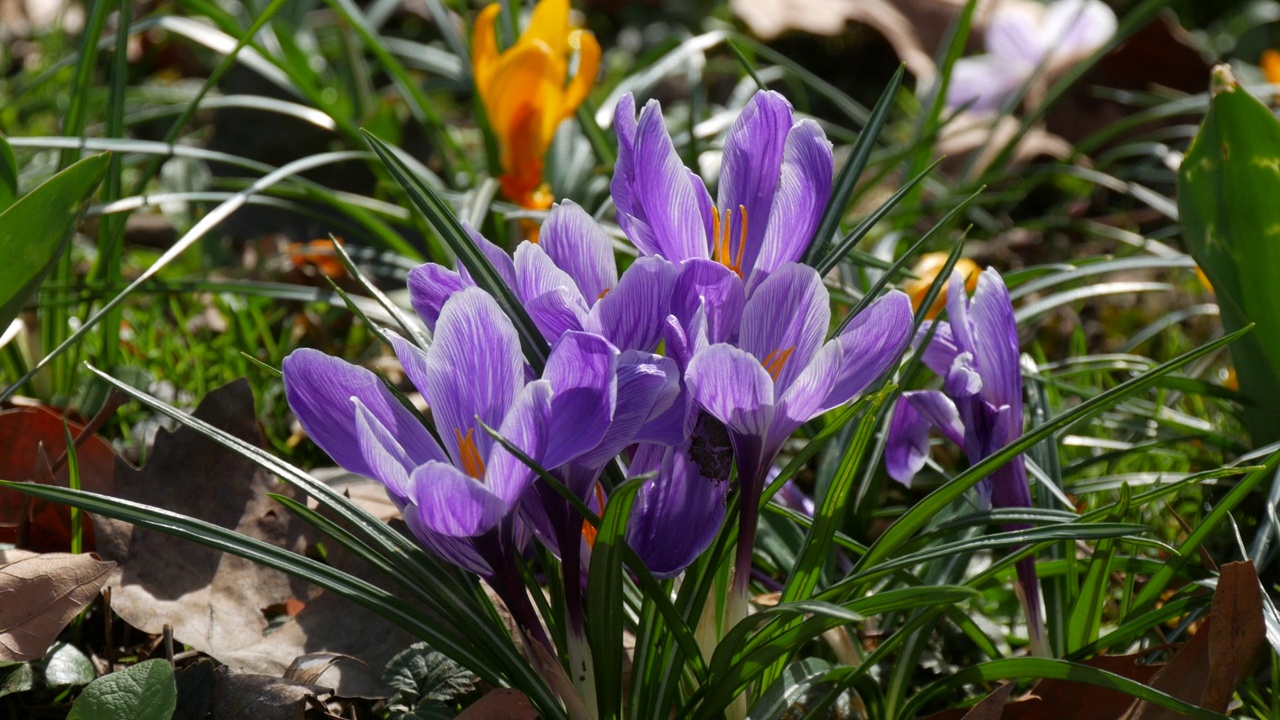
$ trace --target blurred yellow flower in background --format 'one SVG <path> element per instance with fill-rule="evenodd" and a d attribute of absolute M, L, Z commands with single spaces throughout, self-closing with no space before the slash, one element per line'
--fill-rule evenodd
<path fill-rule="evenodd" d="M 918 310 L 938 274 L 944 267 L 948 258 L 948 253 L 942 252 L 923 254 L 911 270 L 918 278 L 907 280 L 903 285 L 903 289 L 911 299 L 913 307 Z M 970 293 L 975 289 L 980 271 L 979 265 L 966 258 L 960 258 L 954 267 L 954 271 L 959 271 L 966 280 L 966 288 Z M 935 318 L 945 306 L 947 295 L 947 283 L 944 282 L 941 291 L 926 314 L 929 319 Z"/>
<path fill-rule="evenodd" d="M 472 63 L 475 84 L 487 114 L 489 124 L 500 145 L 503 173 L 500 179 L 505 197 L 527 208 L 542 209 L 550 207 L 554 197 L 542 180 L 543 158 L 560 122 L 574 113 L 589 92 L 599 69 L 601 53 L 599 45 L 591 33 L 569 27 L 569 0 L 540 0 L 533 11 L 530 23 L 516 43 L 502 53 L 498 52 L 494 23 L 501 10 L 497 2 L 488 6 L 478 15 L 473 32 Z M 577 71 L 569 78 L 570 60 L 575 52 L 578 58 Z"/>

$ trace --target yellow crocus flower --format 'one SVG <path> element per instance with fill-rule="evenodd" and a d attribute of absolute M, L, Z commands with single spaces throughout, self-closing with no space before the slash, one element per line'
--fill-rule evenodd
<path fill-rule="evenodd" d="M 569 0 L 540 0 L 533 11 L 530 23 L 516 43 L 502 53 L 498 53 L 494 26 L 501 7 L 495 2 L 481 11 L 474 26 L 472 60 L 475 85 L 485 108 L 490 126 L 501 147 L 503 173 L 500 179 L 505 196 L 524 207 L 542 209 L 551 207 L 553 196 L 542 180 L 543 158 L 560 122 L 575 112 L 594 82 L 599 68 L 601 48 L 590 32 L 571 29 L 569 22 Z M 578 56 L 578 71 L 569 78 L 570 58 L 576 52 Z"/>
<path fill-rule="evenodd" d="M 944 267 L 949 255 L 943 252 L 923 254 L 911 270 L 918 278 L 905 281 L 902 288 L 911 299 L 913 307 L 918 310 L 938 274 Z M 954 271 L 959 271 L 966 280 L 966 289 L 971 292 L 975 289 L 980 271 L 979 266 L 968 258 L 960 258 L 954 267 Z M 941 291 L 926 314 L 929 319 L 935 318 L 945 306 L 947 295 L 947 286 L 944 281 Z"/>

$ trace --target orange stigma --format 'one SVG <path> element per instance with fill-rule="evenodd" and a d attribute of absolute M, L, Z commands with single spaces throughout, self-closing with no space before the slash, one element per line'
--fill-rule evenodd
<path fill-rule="evenodd" d="M 586 540 L 589 547 L 593 548 L 596 538 L 598 534 L 598 530 L 588 521 L 583 519 L 581 533 Z M 602 486 L 597 482 L 595 485 L 595 494 L 599 506 L 602 515 L 605 507 L 605 499 Z"/>
<path fill-rule="evenodd" d="M 761 363 L 776 383 L 788 359 L 795 349 L 795 345 L 784 350 L 776 350 L 767 355 Z"/>
<path fill-rule="evenodd" d="M 727 209 L 724 215 L 723 236 L 721 232 L 722 225 L 718 208 L 713 207 L 713 243 L 719 262 L 736 273 L 739 277 L 743 277 L 742 262 L 747 237 L 748 223 L 747 212 L 744 205 L 739 205 L 741 224 L 739 246 L 731 261 L 731 241 L 732 209 Z"/>
<path fill-rule="evenodd" d="M 485 475 L 485 464 L 480 454 L 473 437 L 474 429 L 468 429 L 465 438 L 459 429 L 455 429 L 455 436 L 458 442 L 459 456 L 463 471 L 468 475 L 478 480 L 483 479 Z"/>

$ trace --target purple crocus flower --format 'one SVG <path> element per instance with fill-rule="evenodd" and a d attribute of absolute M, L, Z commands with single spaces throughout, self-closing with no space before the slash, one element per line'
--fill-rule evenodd
<path fill-rule="evenodd" d="M 913 325 L 910 301 L 904 293 L 893 291 L 869 305 L 836 337 L 824 343 L 830 320 L 829 294 L 815 269 L 791 262 L 775 269 L 744 303 L 735 346 L 727 343 L 708 344 L 695 352 L 687 367 L 686 382 L 699 405 L 726 427 L 737 465 L 742 504 L 735 592 L 745 598 L 759 499 L 768 471 L 787 438 L 803 423 L 854 398 L 896 363 L 910 338 Z"/>
<path fill-rule="evenodd" d="M 314 350 L 297 350 L 283 361 L 286 395 L 291 407 L 308 434 L 344 468 L 382 481 L 415 536 L 438 556 L 492 580 L 504 572 L 518 544 L 514 512 L 536 477 L 530 468 L 492 439 L 483 426 L 497 428 L 500 434 L 540 464 L 551 467 L 562 465 L 593 449 L 607 433 L 616 405 L 618 351 L 604 339 L 587 333 L 566 333 L 552 348 L 542 378 L 529 381 L 516 330 L 491 297 L 479 289 L 467 287 L 443 302 L 431 346 L 425 351 L 393 335 L 393 346 L 409 377 L 428 399 L 439 443 L 371 372 Z"/>
<path fill-rule="evenodd" d="M 691 405 L 682 383 L 683 366 L 652 353 L 668 330 L 671 294 L 679 276 L 679 269 L 661 257 L 643 257 L 633 262 L 619 278 L 610 241 L 602 228 L 579 205 L 567 200 L 553 207 L 541 228 L 538 243 L 522 242 L 512 258 L 473 230 L 470 236 L 511 286 L 544 337 L 553 344 L 567 333 L 588 331 L 604 337 L 621 351 L 617 364 L 617 403 L 608 428 L 596 446 L 563 466 L 545 466 L 584 502 L 604 497 L 596 482 L 607 464 L 630 445 L 656 443 L 660 448 L 639 454 L 644 459 L 673 445 L 688 444 Z M 710 540 L 697 533 L 667 532 L 669 516 L 657 517 L 658 509 L 680 502 L 684 518 L 698 516 L 700 526 L 715 528 L 723 515 L 723 482 L 717 483 L 683 470 L 685 466 L 673 461 L 631 472 L 658 472 L 645 486 L 632 517 L 639 527 L 662 528 L 663 547 L 638 552 L 657 575 L 676 575 L 709 544 Z M 566 560 L 566 572 L 573 575 L 582 518 L 551 488 L 535 482 L 539 502 L 525 503 L 522 513 L 541 541 Z M 448 297 L 474 284 L 464 271 L 427 263 L 409 272 L 411 302 L 429 327 L 434 327 Z M 683 564 L 671 564 L 672 557 L 688 558 Z M 689 272 L 684 287 L 697 277 Z"/>
<path fill-rule="evenodd" d="M 1107 42 L 1117 31 L 1117 19 L 1113 11 L 1101 0 L 1059 0 L 1046 7 L 1039 3 L 1021 0 L 998 3 L 994 9 L 985 34 L 986 54 L 959 59 L 954 65 L 945 104 L 952 109 L 966 106 L 975 112 L 996 111 L 1031 78 L 1041 64 L 1048 60 L 1048 72 L 1076 63 Z"/>
<path fill-rule="evenodd" d="M 622 350 L 653 351 L 660 339 L 678 269 L 661 258 L 640 258 L 619 279 L 610 242 L 603 229 L 579 205 L 567 200 L 553 207 L 539 232 L 539 243 L 522 242 L 511 257 L 468 226 L 472 239 L 523 304 L 542 335 L 552 344 L 569 331 L 586 331 L 600 335 Z M 408 282 L 412 304 L 430 328 L 434 326 L 444 301 L 457 291 L 475 284 L 462 267 L 455 271 L 430 262 L 410 270 Z"/>
<path fill-rule="evenodd" d="M 701 178 L 682 164 L 664 124 L 660 104 L 651 100 L 636 119 L 634 99 L 629 93 L 620 100 L 614 113 L 619 149 L 611 190 L 620 226 L 644 256 L 660 256 L 674 263 L 698 260 L 717 263 L 721 275 L 737 275 L 750 295 L 771 272 L 803 257 L 829 200 L 834 166 L 831 144 L 817 123 L 807 119 L 795 121 L 790 104 L 778 92 L 760 91 L 748 103 L 726 136 L 717 200 L 714 204 Z M 712 268 L 701 270 L 710 280 Z"/>
<path fill-rule="evenodd" d="M 998 271 L 988 268 L 980 276 L 971 302 L 965 292 L 965 280 L 959 272 L 953 273 L 947 295 L 948 321 L 938 326 L 931 342 L 922 355 L 923 362 L 944 380 L 944 390 L 906 391 L 898 400 L 889 429 L 885 456 L 888 475 L 908 486 L 915 474 L 922 468 L 929 453 L 929 434 L 932 427 L 963 448 L 971 463 L 977 463 L 1022 435 L 1022 379 L 1019 363 L 1018 334 L 1010 296 Z M 977 490 L 982 505 L 1003 508 L 1032 507 L 1023 456 L 1019 455 L 979 483 Z M 1025 558 L 1016 565 L 1033 642 L 1039 648 L 1043 630 L 1034 558 Z M 1010 523 L 1005 530 L 1025 529 L 1030 525 Z M 923 326 L 921 336 L 930 329 Z"/>

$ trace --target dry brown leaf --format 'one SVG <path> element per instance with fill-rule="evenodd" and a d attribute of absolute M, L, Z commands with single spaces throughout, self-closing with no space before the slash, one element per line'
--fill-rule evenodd
<path fill-rule="evenodd" d="M 346 697 L 385 697 L 390 693 L 379 676 L 387 661 L 415 639 L 393 624 L 343 599 L 246 560 L 117 521 L 98 519 L 102 553 L 121 562 L 113 581 L 113 608 L 129 623 L 146 632 L 159 633 L 165 624 L 172 625 L 176 639 L 237 669 L 280 677 L 297 657 L 323 651 L 357 657 L 362 663 L 337 663 L 314 681 Z M 240 455 L 184 426 L 173 433 L 159 433 L 148 465 L 139 471 L 119 463 L 116 481 L 118 495 L 209 521 L 299 553 L 308 545 L 307 526 L 267 496 L 267 492 L 299 498 L 293 487 L 277 482 Z M 246 382 L 238 381 L 210 393 L 196 410 L 196 417 L 249 443 L 260 442 L 251 393 Z M 283 606 L 292 598 L 305 598 L 307 606 L 269 635 L 263 636 L 268 621 L 264 609 Z M 387 582 L 363 563 L 332 547 L 327 559 L 339 568 L 382 585 Z"/>
<path fill-rule="evenodd" d="M 456 720 L 535 720 L 539 717 L 526 696 L 518 690 L 506 688 L 499 688 L 490 691 L 458 715 Z"/>
<path fill-rule="evenodd" d="M 1004 708 L 1014 689 L 1016 683 L 1006 682 L 972 708 L 963 716 L 962 720 L 1001 720 Z"/>
<path fill-rule="evenodd" d="M 291 720 L 300 716 L 309 698 L 328 693 L 324 688 L 271 676 L 237 672 L 223 665 L 215 670 L 215 679 L 212 720 Z"/>
<path fill-rule="evenodd" d="M 1121 692 L 1064 680 L 1047 679 L 1038 682 L 1024 698 L 1005 704 L 1001 713 L 977 717 L 1005 720 L 1114 720 L 1123 716 L 1134 703 L 1133 697 Z M 1141 654 L 1119 656 L 1104 656 L 1082 661 L 1080 663 L 1144 683 L 1150 680 L 1161 667 L 1141 664 Z M 962 710 L 952 709 L 929 716 L 926 720 L 969 720 Z"/>
<path fill-rule="evenodd" d="M 0 567 L 0 661 L 8 662 L 40 659 L 70 620 L 94 599 L 115 566 L 114 562 L 104 562 L 92 554 L 73 555 L 62 553 L 50 553 L 28 558 Z"/>
<path fill-rule="evenodd" d="M 1236 687 L 1255 667 L 1265 645 L 1265 623 L 1262 615 L 1261 592 L 1256 571 L 1251 561 L 1223 564 L 1207 620 L 1151 682 L 1153 687 L 1177 698 L 1216 712 L 1224 713 Z M 1174 711 L 1139 701 L 1131 716 L 1135 720 L 1170 720 L 1181 717 Z"/>
<path fill-rule="evenodd" d="M 16 481 L 41 481 L 37 472 L 38 448 L 43 444 L 44 456 L 51 462 L 56 461 L 66 450 L 64 418 L 48 408 L 38 406 L 17 408 L 0 412 L 0 478 Z M 67 551 L 70 546 L 70 515 L 67 506 L 32 498 L 27 500 L 27 525 L 23 548 L 44 552 Z M 77 453 L 81 487 L 92 492 L 110 494 L 115 455 L 110 445 L 96 435 L 78 444 Z M 24 496 L 15 490 L 0 489 L 0 542 L 17 543 Z M 86 548 L 94 549 L 94 528 L 86 515 L 82 515 Z M 54 484 L 68 487 L 68 469 L 64 466 L 54 479 Z M 84 426 L 69 421 L 72 436 L 77 437 Z"/>

